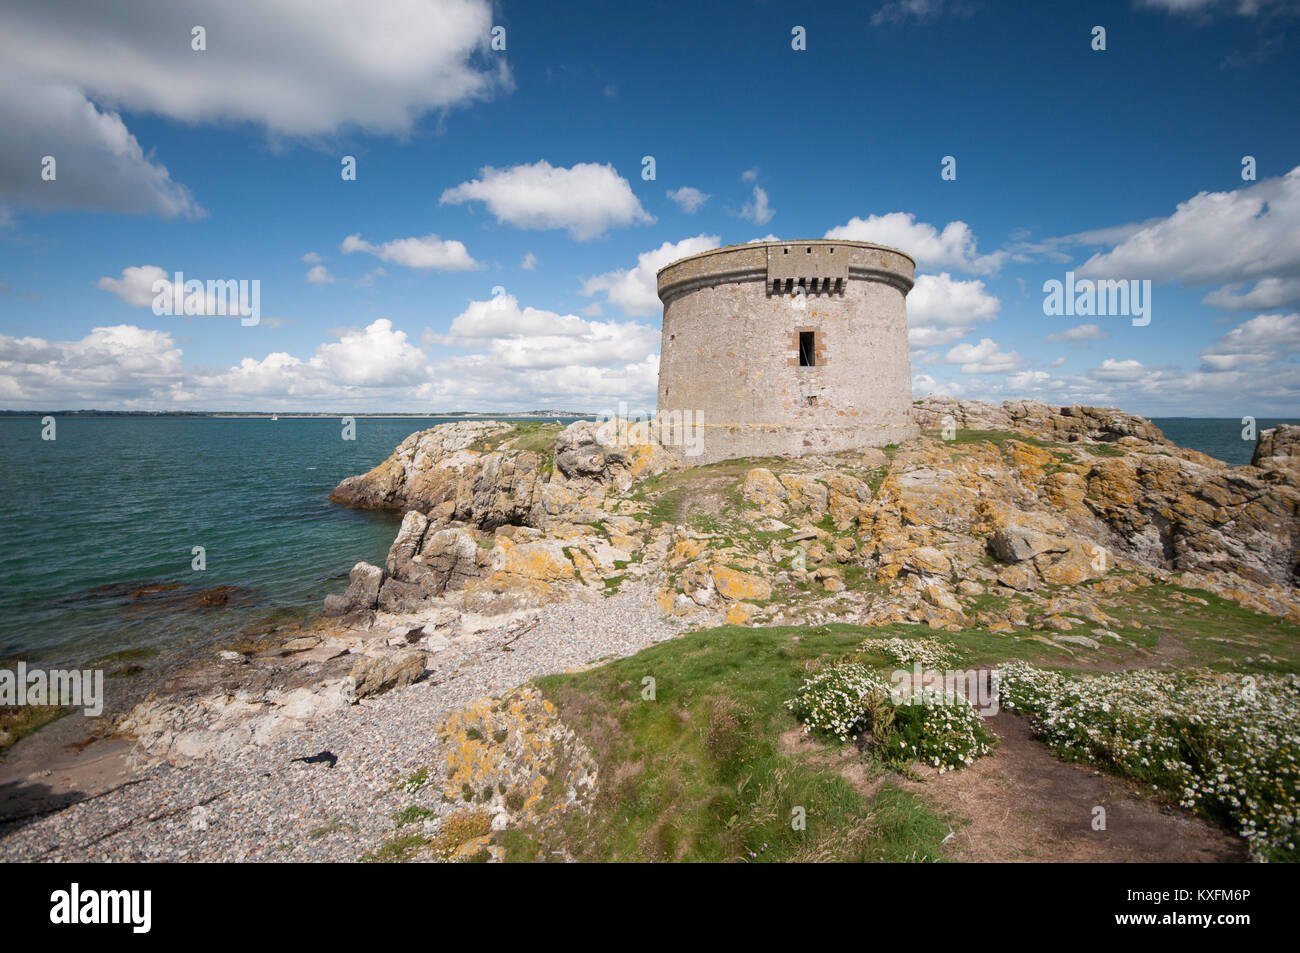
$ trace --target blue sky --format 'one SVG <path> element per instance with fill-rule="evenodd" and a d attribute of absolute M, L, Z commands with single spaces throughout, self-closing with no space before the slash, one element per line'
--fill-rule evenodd
<path fill-rule="evenodd" d="M 332 0 L 17 4 L 4 0 L 0 15 L 0 408 L 320 410 L 334 412 L 614 408 L 653 405 L 661 311 L 653 293 L 653 270 L 684 253 L 763 238 L 843 237 L 894 244 L 918 259 L 918 284 L 909 300 L 915 394 L 1111 405 L 1151 415 L 1264 416 L 1300 414 L 1300 163 L 1298 13 L 1292 0 L 1125 0 L 1109 3 L 974 2 L 541 4 L 398 0 L 365 8 Z M 1044 281 L 1078 275 L 1152 280 L 1151 322 L 1044 315 Z M 260 281 L 260 319 L 154 314 L 152 280 L 181 271 L 188 278 Z M 357 158 L 356 181 L 340 179 L 343 155 Z M 956 180 L 940 178 L 943 156 L 956 158 Z M 204 26 L 206 50 L 192 50 L 192 26 Z M 494 26 L 505 27 L 505 51 L 490 48 Z M 1256 179 L 1242 180 L 1242 157 L 1254 156 Z M 1106 50 L 1092 50 L 1094 26 L 1105 27 Z M 806 50 L 791 49 L 794 27 L 806 29 Z M 44 156 L 56 159 L 54 181 L 41 179 Z M 654 179 L 643 178 L 643 156 L 654 156 Z"/>

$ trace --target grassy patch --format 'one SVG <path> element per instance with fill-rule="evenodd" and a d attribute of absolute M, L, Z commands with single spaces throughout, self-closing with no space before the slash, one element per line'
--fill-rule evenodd
<path fill-rule="evenodd" d="M 1059 670 L 1082 672 L 1101 666 L 1157 665 L 1175 638 L 1178 665 L 1210 664 L 1240 672 L 1300 672 L 1300 627 L 1253 613 L 1205 592 L 1153 585 L 1096 599 L 1119 622 L 1110 626 L 1123 640 L 1097 635 L 1100 650 L 1051 643 L 1052 632 L 993 633 L 980 626 L 948 633 L 917 626 L 721 627 L 684 636 L 594 669 L 542 678 L 538 686 L 593 752 L 602 774 L 592 810 L 546 830 L 527 829 L 496 837 L 510 860 L 571 858 L 596 861 L 940 860 L 940 843 L 950 828 L 922 798 L 893 785 L 891 766 L 879 757 L 862 755 L 851 745 L 791 745 L 799 724 L 783 706 L 809 676 L 849 657 L 880 670 L 893 669 L 906 646 L 875 650 L 864 638 L 908 640 L 930 652 L 939 647 L 954 654 L 954 666 L 965 669 L 1021 660 Z M 976 601 L 990 609 L 1025 601 L 1019 597 L 985 594 Z M 1041 595 L 1067 597 L 1089 591 L 1083 586 L 1055 588 Z M 807 813 L 805 831 L 790 825 L 796 807 Z M 653 679 L 654 700 L 645 698 L 648 678 Z M 1074 631 L 1089 634 L 1095 626 L 1088 622 Z M 874 786 L 861 783 L 863 775 L 874 777 Z"/>
<path fill-rule="evenodd" d="M 417 852 L 420 852 L 428 847 L 428 840 L 424 835 L 411 833 L 397 836 L 386 841 L 374 851 L 361 857 L 361 863 L 399 863 L 411 860 Z"/>
<path fill-rule="evenodd" d="M 572 819 L 570 827 L 518 833 L 503 841 L 508 853 L 526 859 L 558 853 L 586 860 L 682 860 L 699 861 L 936 859 L 946 828 L 916 796 L 883 785 L 871 796 L 864 795 L 838 773 L 836 762 L 861 758 L 854 748 L 811 759 L 782 751 L 781 736 L 799 727 L 783 706 L 810 670 L 856 649 L 860 629 L 848 626 L 810 629 L 725 627 L 689 635 L 590 671 L 543 678 L 538 686 L 593 750 L 603 775 L 591 816 Z M 654 678 L 654 700 L 643 699 L 646 677 Z M 793 821 L 806 816 L 805 830 Z"/>
<path fill-rule="evenodd" d="M 437 817 L 438 811 L 419 805 L 410 805 L 395 815 L 395 826 L 400 827 Z"/>
<path fill-rule="evenodd" d="M 482 437 L 470 444 L 467 449 L 477 452 L 489 452 L 499 450 L 529 451 L 545 455 L 552 455 L 556 438 L 563 428 L 560 424 L 537 421 L 519 421 L 511 424 L 510 429 Z"/>

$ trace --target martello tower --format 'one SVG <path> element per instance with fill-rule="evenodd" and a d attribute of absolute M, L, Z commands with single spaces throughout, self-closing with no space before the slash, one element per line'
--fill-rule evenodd
<path fill-rule="evenodd" d="M 796 242 L 760 242 L 708 251 L 675 261 L 657 272 L 658 294 L 665 305 L 657 399 L 660 415 L 694 411 L 702 418 L 703 453 L 690 460 L 695 464 L 745 456 L 798 456 L 899 442 L 918 433 L 911 419 L 911 383 L 905 298 L 913 285 L 915 261 L 896 249 L 862 242 L 808 240 Z"/>

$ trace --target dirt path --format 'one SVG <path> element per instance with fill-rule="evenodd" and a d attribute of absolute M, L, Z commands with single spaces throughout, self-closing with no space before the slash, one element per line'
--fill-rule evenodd
<path fill-rule="evenodd" d="M 922 781 L 903 781 L 904 788 L 926 796 L 938 808 L 954 816 L 954 835 L 944 848 L 951 859 L 963 861 L 1132 862 L 1229 862 L 1246 860 L 1245 841 L 1188 813 L 1142 797 L 1135 786 L 1082 765 L 1060 761 L 1030 734 L 1028 720 L 1004 711 L 984 722 L 1002 741 L 992 754 L 959 771 L 942 774 L 926 769 Z M 1095 807 L 1105 808 L 1105 830 L 1093 830 Z"/>

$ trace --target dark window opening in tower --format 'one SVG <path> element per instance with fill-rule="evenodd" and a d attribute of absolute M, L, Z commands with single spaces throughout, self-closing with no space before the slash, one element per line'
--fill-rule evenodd
<path fill-rule="evenodd" d="M 815 332 L 807 331 L 799 332 L 799 366 L 804 367 L 815 366 Z"/>

